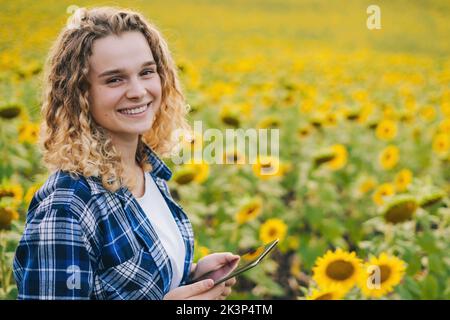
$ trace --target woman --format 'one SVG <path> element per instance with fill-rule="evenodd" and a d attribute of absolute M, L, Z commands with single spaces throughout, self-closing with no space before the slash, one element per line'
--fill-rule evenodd
<path fill-rule="evenodd" d="M 171 198 L 166 182 L 172 173 L 157 155 L 169 154 L 174 145 L 171 137 L 176 129 L 189 129 L 185 118 L 186 106 L 176 73 L 176 69 L 166 43 L 156 28 L 135 12 L 105 7 L 88 10 L 77 9 L 55 43 L 49 56 L 46 79 L 47 84 L 42 111 L 41 143 L 44 163 L 52 173 L 46 182 L 35 194 L 28 210 L 25 229 L 14 258 L 14 274 L 21 299 L 224 299 L 230 294 L 235 278 L 215 287 L 211 279 L 203 280 L 190 285 L 185 285 L 189 279 L 196 278 L 212 270 L 216 270 L 216 277 L 229 272 L 236 267 L 239 257 L 229 253 L 218 253 L 207 256 L 193 264 L 193 231 L 188 218 L 181 207 Z"/>

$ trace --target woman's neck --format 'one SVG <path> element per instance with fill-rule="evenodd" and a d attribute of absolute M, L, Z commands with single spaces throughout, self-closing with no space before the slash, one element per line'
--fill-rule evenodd
<path fill-rule="evenodd" d="M 115 147 L 119 152 L 121 156 L 123 165 L 124 165 L 126 171 L 130 172 L 134 172 L 139 165 L 136 160 L 136 154 L 139 136 L 136 136 L 129 138 L 113 136 L 112 140 Z"/>

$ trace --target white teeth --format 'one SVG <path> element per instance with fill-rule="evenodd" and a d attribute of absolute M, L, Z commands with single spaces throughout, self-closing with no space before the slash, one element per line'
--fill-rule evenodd
<path fill-rule="evenodd" d="M 120 113 L 125 114 L 138 114 L 143 112 L 147 110 L 147 109 L 151 103 L 149 104 L 148 104 L 138 108 L 129 109 L 119 110 Z"/>

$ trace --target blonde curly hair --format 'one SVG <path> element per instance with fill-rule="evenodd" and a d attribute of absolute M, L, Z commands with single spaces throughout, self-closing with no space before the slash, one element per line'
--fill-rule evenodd
<path fill-rule="evenodd" d="M 61 32 L 54 44 L 47 59 L 45 77 L 45 88 L 41 113 L 42 119 L 39 143 L 43 156 L 43 163 L 51 173 L 60 169 L 69 172 L 71 176 L 82 175 L 86 177 L 94 176 L 100 177 L 103 185 L 107 190 L 114 192 L 124 185 L 133 188 L 135 182 L 134 178 L 125 176 L 122 160 L 107 131 L 95 122 L 89 111 L 88 90 L 90 85 L 87 79 L 88 71 L 88 60 L 92 52 L 92 47 L 95 40 L 111 35 L 117 35 L 129 31 L 139 31 L 145 36 L 152 52 L 161 81 L 162 93 L 162 102 L 151 129 L 139 137 L 136 159 L 145 172 L 152 169 L 144 151 L 144 143 L 161 156 L 168 156 L 177 142 L 171 138 L 176 129 L 190 130 L 186 118 L 188 108 L 178 78 L 176 67 L 166 42 L 155 26 L 146 21 L 142 15 L 133 11 L 111 7 L 100 7 L 91 9 L 79 8 L 69 19 L 67 25 Z"/>

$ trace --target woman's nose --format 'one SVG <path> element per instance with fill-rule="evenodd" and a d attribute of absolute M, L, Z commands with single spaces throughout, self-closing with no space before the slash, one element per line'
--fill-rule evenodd
<path fill-rule="evenodd" d="M 140 99 L 144 97 L 146 93 L 146 90 L 144 86 L 139 79 L 133 79 L 131 80 L 130 80 L 128 89 L 126 94 L 128 99 Z"/>

